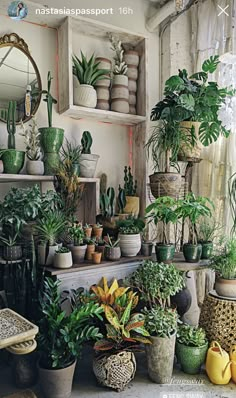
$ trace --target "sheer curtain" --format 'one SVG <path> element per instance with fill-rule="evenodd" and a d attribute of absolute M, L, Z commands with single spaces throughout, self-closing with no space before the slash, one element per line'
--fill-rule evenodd
<path fill-rule="evenodd" d="M 200 195 L 209 197 L 214 201 L 216 208 L 216 215 L 219 221 L 224 225 L 226 234 L 230 233 L 232 222 L 230 211 L 228 189 L 228 180 L 232 173 L 236 172 L 236 131 L 232 131 L 230 137 L 227 139 L 221 137 L 217 142 L 202 150 L 202 162 L 194 166 L 193 177 L 193 191 Z M 231 50 L 234 39 L 233 18 L 234 1 L 221 1 L 207 0 L 191 7 L 192 38 L 192 53 L 194 72 L 200 70 L 203 61 L 211 55 L 217 54 L 221 55 Z M 219 15 L 221 11 L 218 4 L 224 9 L 228 5 L 230 6 L 225 10 L 229 15 L 228 17 L 224 12 Z M 212 80 L 220 81 L 220 71 L 216 76 L 212 76 Z"/>

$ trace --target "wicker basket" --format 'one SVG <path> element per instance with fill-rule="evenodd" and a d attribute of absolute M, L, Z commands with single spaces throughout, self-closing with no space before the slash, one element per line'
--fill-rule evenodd
<path fill-rule="evenodd" d="M 227 351 L 229 351 L 231 346 L 236 343 L 236 301 L 220 299 L 212 296 L 208 295 L 205 299 L 202 306 L 199 323 L 201 327 L 205 329 L 209 341 L 218 341 L 222 347 Z"/>

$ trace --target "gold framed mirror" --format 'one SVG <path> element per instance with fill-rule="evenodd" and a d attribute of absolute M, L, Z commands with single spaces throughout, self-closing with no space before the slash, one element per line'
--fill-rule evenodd
<path fill-rule="evenodd" d="M 38 109 L 41 99 L 42 84 L 40 74 L 37 66 L 29 51 L 28 46 L 23 39 L 19 37 L 16 33 L 11 33 L 0 37 L 0 120 L 5 123 L 7 119 L 8 105 L 11 100 L 16 101 L 16 122 L 18 125 L 22 119 L 23 123 L 24 123 L 31 119 Z"/>

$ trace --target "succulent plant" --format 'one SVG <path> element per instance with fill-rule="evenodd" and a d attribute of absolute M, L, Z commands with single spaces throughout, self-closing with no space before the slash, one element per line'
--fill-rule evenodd
<path fill-rule="evenodd" d="M 95 55 L 93 54 L 90 59 L 87 60 L 85 56 L 81 50 L 81 60 L 75 55 L 74 54 L 72 58 L 73 64 L 73 73 L 77 78 L 80 84 L 87 84 L 93 86 L 100 80 L 105 79 L 110 79 L 109 74 L 111 72 L 107 69 L 100 69 L 99 66 L 100 62 L 96 62 Z"/>
<path fill-rule="evenodd" d="M 115 75 L 126 75 L 128 70 L 128 66 L 127 65 L 123 59 L 124 55 L 124 50 L 122 47 L 122 43 L 110 33 L 108 33 L 108 36 L 111 44 L 111 48 L 115 53 L 114 59 L 115 63 L 114 67 L 113 72 Z"/>

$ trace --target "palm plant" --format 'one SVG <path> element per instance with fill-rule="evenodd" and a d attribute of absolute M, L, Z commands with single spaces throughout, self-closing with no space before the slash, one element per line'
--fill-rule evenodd
<path fill-rule="evenodd" d="M 77 78 L 80 84 L 85 84 L 93 86 L 95 86 L 98 81 L 104 79 L 109 79 L 108 75 L 110 74 L 110 71 L 106 69 L 100 69 L 99 66 L 100 62 L 96 62 L 95 55 L 93 54 L 88 61 L 85 56 L 81 50 L 81 60 L 75 55 L 72 56 L 73 66 L 73 73 Z"/>
<path fill-rule="evenodd" d="M 40 219 L 39 219 L 35 228 L 41 241 L 42 242 L 46 243 L 50 246 L 55 246 L 60 235 L 63 231 L 66 225 L 66 222 L 64 217 L 62 213 L 58 211 L 56 212 L 49 211 Z"/>

